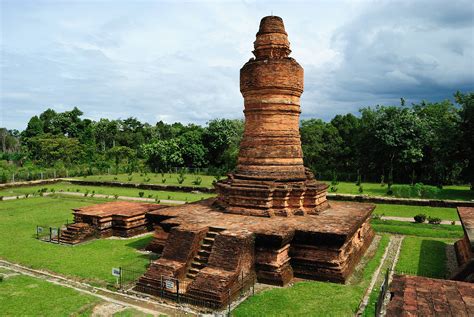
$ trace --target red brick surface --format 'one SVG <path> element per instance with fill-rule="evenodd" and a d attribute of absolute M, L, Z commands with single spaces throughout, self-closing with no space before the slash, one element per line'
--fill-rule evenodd
<path fill-rule="evenodd" d="M 387 316 L 460 316 L 474 316 L 474 284 L 456 281 L 433 279 L 422 277 L 403 275 L 394 275 L 389 291 L 391 292 L 391 299 L 387 307 Z"/>

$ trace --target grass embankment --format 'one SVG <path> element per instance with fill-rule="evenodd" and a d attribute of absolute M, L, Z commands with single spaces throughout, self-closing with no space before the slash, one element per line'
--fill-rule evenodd
<path fill-rule="evenodd" d="M 372 219 L 371 222 L 373 229 L 377 232 L 382 232 L 415 236 L 438 238 L 462 238 L 464 233 L 461 226 L 451 225 L 442 225 L 422 224 L 407 222 L 388 220 L 380 220 Z"/>
<path fill-rule="evenodd" d="M 401 274 L 405 274 L 422 276 L 436 278 L 446 278 L 446 263 L 447 259 L 446 254 L 446 247 L 453 244 L 455 240 L 440 239 L 436 239 L 420 237 L 406 237 L 403 241 L 399 259 L 396 266 L 395 270 Z"/>
<path fill-rule="evenodd" d="M 5 278 L 0 284 L 0 314 L 3 316 L 90 316 L 92 312 L 93 307 L 100 302 L 100 299 L 89 295 L 83 294 L 70 288 L 60 286 L 32 277 L 21 275 L 15 275 Z"/>
<path fill-rule="evenodd" d="M 143 198 L 150 198 L 162 200 L 175 200 L 192 202 L 215 196 L 215 195 L 203 193 L 178 192 L 151 190 L 146 190 L 130 188 L 99 186 L 86 186 L 73 184 L 66 182 L 52 184 L 35 186 L 8 188 L 0 191 L 0 196 L 16 196 L 28 194 L 32 196 L 33 192 L 37 194 L 39 190 L 46 188 L 49 193 L 53 188 L 55 192 L 71 192 L 88 193 L 88 196 L 92 194 L 93 190 L 95 194 L 109 195 L 112 199 L 114 195 L 134 197 L 140 197 L 140 192 L 143 192 Z"/>
<path fill-rule="evenodd" d="M 360 195 L 360 194 L 371 196 L 396 197 L 398 196 L 402 198 L 410 198 L 408 189 L 411 186 L 407 185 L 402 185 L 394 184 L 395 194 L 391 196 L 387 195 L 387 185 L 382 187 L 379 183 L 362 183 L 363 191 L 362 193 L 359 192 L 359 186 L 352 182 L 340 182 L 337 186 L 338 190 L 337 191 L 338 194 L 347 194 Z M 452 200 L 474 200 L 474 191 L 471 191 L 469 185 L 456 186 L 445 186 L 441 189 L 435 189 L 427 198 L 431 199 Z M 324 181 L 330 186 L 331 181 Z M 396 191 L 397 187 L 404 190 Z M 423 198 L 421 197 L 411 197 L 414 198 Z"/>
<path fill-rule="evenodd" d="M 132 174 L 116 174 L 94 175 L 82 177 L 75 177 L 75 179 L 87 181 L 111 181 L 127 183 L 137 183 L 154 184 L 163 185 L 184 186 L 205 187 L 209 188 L 213 187 L 212 183 L 216 180 L 216 177 L 208 175 L 184 174 L 184 181 L 180 184 L 178 180 L 180 175 L 175 173 L 166 173 L 163 175 L 160 173 L 147 173 L 146 175 L 142 173 L 134 173 Z M 198 184 L 200 177 L 201 181 Z"/>
<path fill-rule="evenodd" d="M 372 276 L 379 264 L 389 240 L 389 236 L 383 235 L 377 250 L 372 258 L 367 264 L 357 282 L 354 284 L 343 285 L 326 282 L 318 282 L 308 281 L 295 283 L 293 286 L 282 288 L 276 288 L 261 292 L 246 300 L 233 311 L 233 315 L 238 316 L 349 316 L 353 315 L 357 310 L 364 293 L 370 282 Z"/>
<path fill-rule="evenodd" d="M 35 239 L 36 225 L 47 226 L 59 226 L 72 219 L 72 208 L 94 204 L 101 201 L 97 199 L 78 198 L 61 196 L 63 197 L 40 197 L 0 202 L 0 258 L 6 260 L 22 264 L 37 269 L 44 269 L 84 280 L 93 284 L 102 286 L 115 282 L 115 278 L 111 275 L 111 268 L 125 265 L 133 262 L 137 264 L 135 269 L 142 268 L 145 272 L 145 266 L 149 258 L 136 250 L 142 248 L 150 241 L 151 236 L 123 240 L 119 239 L 104 239 L 94 240 L 87 243 L 74 246 L 60 245 L 43 242 Z"/>
<path fill-rule="evenodd" d="M 436 217 L 445 220 L 454 221 L 458 221 L 459 219 L 457 212 L 455 208 L 430 207 L 424 206 L 395 205 L 389 204 L 376 204 L 376 208 L 374 214 L 387 216 L 400 217 L 404 217 L 413 219 L 414 216 L 420 214 L 424 214 L 428 217 Z"/>

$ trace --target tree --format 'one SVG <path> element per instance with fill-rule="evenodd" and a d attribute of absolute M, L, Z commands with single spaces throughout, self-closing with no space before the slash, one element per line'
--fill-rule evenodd
<path fill-rule="evenodd" d="M 44 133 L 42 120 L 37 116 L 33 116 L 29 121 L 27 125 L 27 127 L 22 133 L 22 137 L 27 138 L 38 136 Z"/>
<path fill-rule="evenodd" d="M 127 159 L 127 163 L 128 162 L 133 159 L 134 155 L 135 155 L 135 151 L 128 147 L 124 146 L 116 146 L 114 147 L 113 147 L 107 151 L 107 156 L 112 159 L 114 160 L 115 166 L 115 172 L 117 175 L 119 168 L 119 166 L 122 160 Z"/>
<path fill-rule="evenodd" d="M 83 147 L 77 138 L 68 138 L 62 135 L 53 135 L 48 133 L 41 135 L 29 139 L 31 157 L 39 164 L 43 166 L 53 166 L 58 161 L 62 161 L 66 166 L 83 161 Z"/>
<path fill-rule="evenodd" d="M 208 160 L 210 164 L 215 167 L 220 167 L 226 170 L 232 170 L 236 166 L 239 144 L 243 136 L 244 124 L 242 120 L 218 119 L 210 121 L 204 133 L 204 143 L 208 150 Z"/>
<path fill-rule="evenodd" d="M 174 167 L 182 166 L 184 162 L 182 155 L 181 148 L 177 140 L 178 139 L 171 139 L 169 140 L 159 140 L 149 144 L 142 145 L 141 149 L 144 155 L 148 165 L 152 170 L 157 171 L 167 171 Z"/>
<path fill-rule="evenodd" d="M 464 171 L 465 178 L 471 185 L 471 190 L 474 190 L 474 93 L 472 92 L 464 94 L 458 91 L 455 95 L 456 102 L 461 105 L 460 118 L 461 116 L 461 122 L 460 126 L 462 142 L 462 151 L 464 159 L 467 161 L 466 167 Z"/>
<path fill-rule="evenodd" d="M 198 126 L 194 126 L 185 132 L 180 135 L 177 140 L 180 147 L 183 160 L 185 166 L 190 167 L 199 167 L 206 166 L 208 162 L 207 158 L 208 152 L 207 148 L 203 145 L 203 133 L 204 129 Z"/>
<path fill-rule="evenodd" d="M 335 172 L 337 163 L 336 159 L 340 154 L 343 147 L 343 142 L 336 128 L 331 123 L 326 123 L 319 119 L 310 119 L 301 121 L 300 132 L 305 165 L 311 168 L 314 173 L 325 178 L 330 178 Z"/>

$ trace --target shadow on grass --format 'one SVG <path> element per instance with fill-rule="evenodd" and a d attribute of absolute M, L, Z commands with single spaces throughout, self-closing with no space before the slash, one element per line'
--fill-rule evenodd
<path fill-rule="evenodd" d="M 446 242 L 441 241 L 437 240 L 431 240 L 425 239 L 421 241 L 421 243 L 418 264 L 416 275 L 435 278 L 444 278 L 446 273 Z"/>
<path fill-rule="evenodd" d="M 148 236 L 137 240 L 131 241 L 132 242 L 126 244 L 127 247 L 130 247 L 139 250 L 144 250 L 146 246 L 150 243 L 153 237 L 152 236 Z"/>

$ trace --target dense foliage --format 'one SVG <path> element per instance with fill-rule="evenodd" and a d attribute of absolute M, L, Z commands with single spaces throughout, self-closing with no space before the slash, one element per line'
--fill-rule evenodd
<path fill-rule="evenodd" d="M 448 100 L 434 103 L 424 102 L 407 106 L 402 98 L 400 106 L 381 106 L 361 108 L 359 117 L 352 114 L 337 115 L 329 123 L 318 119 L 302 120 L 301 125 L 301 135 L 305 164 L 313 170 L 319 178 L 358 181 L 375 181 L 390 185 L 394 182 L 415 184 L 420 182 L 437 186 L 461 182 L 474 183 L 474 93 L 463 94 L 458 92 L 455 96 L 456 104 Z M 134 118 L 119 120 L 102 119 L 97 122 L 81 118 L 83 114 L 77 107 L 69 111 L 59 113 L 49 109 L 37 116 L 32 117 L 24 131 L 0 129 L 1 155 L 0 168 L 5 171 L 40 168 L 53 168 L 58 171 L 79 166 L 88 173 L 96 171 L 132 172 L 146 170 L 162 172 L 178 167 L 198 168 L 207 167 L 215 174 L 222 174 L 235 168 L 239 142 L 243 134 L 243 120 L 213 119 L 204 127 L 192 124 L 186 125 L 179 123 L 167 124 L 161 121 L 153 125 L 141 122 Z"/>

